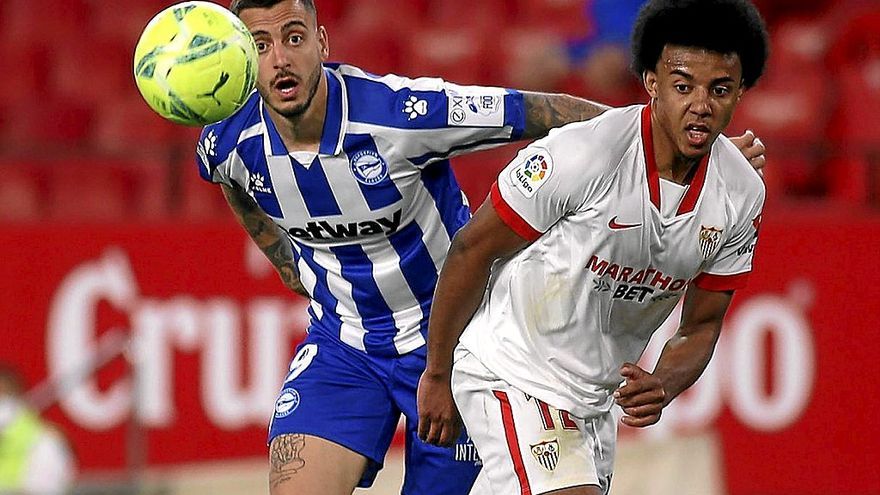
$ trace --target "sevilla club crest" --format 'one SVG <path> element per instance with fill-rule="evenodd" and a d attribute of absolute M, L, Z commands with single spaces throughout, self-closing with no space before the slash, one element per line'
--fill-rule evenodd
<path fill-rule="evenodd" d="M 712 227 L 701 226 L 701 230 L 699 236 L 699 244 L 700 250 L 704 259 L 709 259 L 719 246 L 723 229 Z"/>
<path fill-rule="evenodd" d="M 549 471 L 553 471 L 557 465 L 559 457 L 559 447 L 557 439 L 552 439 L 554 440 L 539 443 L 535 445 L 531 445 L 531 452 L 539 464 Z"/>

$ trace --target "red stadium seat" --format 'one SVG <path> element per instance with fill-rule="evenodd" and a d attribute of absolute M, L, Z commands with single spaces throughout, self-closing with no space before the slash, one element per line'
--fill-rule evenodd
<path fill-rule="evenodd" d="M 157 162 L 136 162 L 97 158 L 72 159 L 51 164 L 48 192 L 48 214 L 50 218 L 66 221 L 118 221 L 136 219 L 162 218 L 166 212 L 168 185 L 166 178 L 167 167 Z"/>
<path fill-rule="evenodd" d="M 127 201 L 125 184 L 121 177 L 110 167 L 96 160 L 89 164 L 57 163 L 52 167 L 47 198 L 48 215 L 52 220 L 93 222 L 96 221 L 120 221 L 127 216 Z"/>
<path fill-rule="evenodd" d="M 835 85 L 838 89 L 837 105 L 831 120 L 828 133 L 832 140 L 836 156 L 826 167 L 826 175 L 832 195 L 839 200 L 850 203 L 866 201 L 876 206 L 880 205 L 880 121 L 877 117 L 880 113 L 880 57 L 866 62 L 863 66 L 850 66 L 843 68 L 837 76 Z"/>
<path fill-rule="evenodd" d="M 456 178 L 463 191 L 469 199 L 472 211 L 476 209 L 485 199 L 491 186 L 497 178 L 498 174 L 516 155 L 522 144 L 510 144 L 503 147 L 460 156 L 452 159 L 452 164 Z"/>
<path fill-rule="evenodd" d="M 871 59 L 880 57 L 880 11 L 875 8 L 856 13 L 838 29 L 838 34 L 831 47 L 828 56 L 828 66 L 833 69 L 848 65 L 857 65 Z"/>
<path fill-rule="evenodd" d="M 0 164 L 0 172 L 3 178 L 0 182 L 0 221 L 36 221 L 41 218 L 43 211 L 43 192 L 38 170 L 13 160 L 12 162 Z"/>
<path fill-rule="evenodd" d="M 15 149 L 23 151 L 38 150 L 43 153 L 54 150 L 61 151 L 82 147 L 90 133 L 93 120 L 94 107 L 79 102 L 47 97 L 38 101 L 25 100 L 7 106 L 9 117 L 2 120 L 2 129 L 0 129 L 0 140 L 7 149 Z"/>
<path fill-rule="evenodd" d="M 823 73 L 803 72 L 784 74 L 780 73 L 770 74 L 755 87 L 747 92 L 737 110 L 734 123 L 731 127 L 738 133 L 746 128 L 753 128 L 769 146 L 783 147 L 789 149 L 808 147 L 819 143 L 825 128 L 829 109 L 825 95 L 825 85 L 827 78 Z"/>
<path fill-rule="evenodd" d="M 53 49 L 50 81 L 52 92 L 66 99 L 98 105 L 121 94 L 136 92 L 133 75 L 133 45 L 118 39 L 114 40 L 80 36 L 76 43 L 64 44 Z"/>
<path fill-rule="evenodd" d="M 48 48 L 36 44 L 18 43 L 7 41 L 0 44 L 0 74 L 4 74 L 0 79 L 0 104 L 6 104 L 18 101 L 43 101 L 44 97 L 50 94 L 48 86 L 50 65 Z"/>
<path fill-rule="evenodd" d="M 478 5 L 472 0 L 444 0 L 439 2 L 433 2 L 430 6 L 429 15 L 432 25 L 436 25 L 453 28 L 465 27 L 475 29 L 483 29 L 493 32 L 503 28 L 508 25 L 516 18 L 517 10 L 516 5 L 508 0 L 480 0 Z"/>
<path fill-rule="evenodd" d="M 794 15 L 819 15 L 832 4 L 832 0 L 755 0 L 754 2 L 764 17 L 771 26 L 775 25 L 777 21 L 788 18 Z M 835 2 L 838 4 L 847 2 Z"/>
<path fill-rule="evenodd" d="M 481 29 L 449 29 L 437 28 L 435 29 L 424 29 L 415 34 L 407 46 L 403 64 L 406 72 L 412 75 L 441 77 L 449 81 L 462 84 L 496 84 L 503 73 L 503 65 L 489 55 L 493 43 L 497 42 L 497 34 Z"/>
<path fill-rule="evenodd" d="M 200 177 L 195 158 L 195 156 L 182 159 L 176 166 L 175 171 L 179 186 L 180 196 L 177 204 L 178 208 L 176 212 L 183 220 L 192 221 L 231 220 L 234 218 L 226 202 L 219 186 L 206 182 Z"/>
<path fill-rule="evenodd" d="M 779 23 L 771 29 L 771 58 L 769 66 L 778 70 L 793 71 L 809 71 L 816 70 L 817 66 L 823 63 L 832 40 L 833 27 L 831 19 L 827 17 L 817 17 L 813 18 L 791 18 Z"/>
<path fill-rule="evenodd" d="M 872 200 L 875 204 L 880 204 L 880 180 L 874 176 L 880 168 L 880 163 L 874 163 L 873 168 L 866 157 L 853 154 L 842 154 L 823 164 L 824 177 L 828 186 L 828 192 L 830 197 L 840 203 L 855 205 L 863 205 Z"/>
<path fill-rule="evenodd" d="M 837 74 L 836 83 L 838 90 L 838 103 L 828 132 L 839 148 L 860 153 L 880 153 L 880 82 L 880 56 L 872 60 L 865 61 L 863 65 L 845 67 Z"/>
<path fill-rule="evenodd" d="M 350 8 L 350 0 L 319 0 L 317 3 L 319 23 L 329 27 L 338 25 L 341 21 L 345 14 Z M 344 34 L 340 32 L 339 34 Z"/>
<path fill-rule="evenodd" d="M 347 10 L 340 20 L 344 30 L 334 33 L 330 32 L 331 46 L 334 38 L 340 38 L 347 35 L 347 29 L 364 29 L 371 30 L 379 27 L 390 31 L 403 30 L 408 31 L 421 27 L 426 21 L 430 0 L 348 0 Z M 362 47 L 363 50 L 373 50 L 371 46 L 367 45 Z"/>
<path fill-rule="evenodd" d="M 144 100 L 137 93 L 133 92 L 121 98 L 109 99 L 101 106 L 95 122 L 94 131 L 91 137 L 92 143 L 97 152 L 113 154 L 119 153 L 126 154 L 149 154 L 153 153 L 166 154 L 172 151 L 184 137 L 183 133 L 185 128 L 165 120 L 152 111 Z"/>
<path fill-rule="evenodd" d="M 486 57 L 503 70 L 502 82 L 505 86 L 534 91 L 557 92 L 569 89 L 564 85 L 570 74 L 570 66 L 564 39 L 554 31 L 534 29 L 524 26 L 515 25 L 504 30 L 497 40 L 487 40 L 487 49 L 493 51 Z M 591 93 L 590 98 L 602 96 Z"/>
<path fill-rule="evenodd" d="M 753 128 L 775 154 L 781 151 L 787 154 L 812 150 L 822 145 L 822 138 L 830 111 L 826 90 L 829 77 L 823 62 L 830 40 L 830 30 L 827 19 L 789 19 L 772 30 L 772 49 L 767 71 L 756 87 L 747 91 L 737 111 L 733 127 L 738 132 L 748 127 Z"/>
<path fill-rule="evenodd" d="M 93 10 L 91 18 L 94 35 L 111 39 L 120 39 L 127 40 L 126 45 L 133 51 L 137 39 L 151 18 L 165 8 L 175 3 L 173 0 L 127 0 L 124 4 L 124 9 L 119 2 L 103 1 L 93 3 Z M 228 1 L 223 3 L 228 6 Z"/>
<path fill-rule="evenodd" d="M 583 35 L 589 31 L 590 25 L 586 15 L 586 2 L 582 0 L 516 0 L 517 23 L 522 25 L 531 26 L 538 24 L 543 27 L 551 27 L 558 35 L 575 37 Z"/>
<path fill-rule="evenodd" d="M 35 41 L 44 41 L 50 39 L 59 44 L 73 42 L 90 29 L 90 21 L 93 4 L 98 3 L 87 0 L 41 0 L 37 2 L 30 0 L 4 0 L 4 13 L 0 27 L 0 39 L 17 41 L 23 44 L 29 44 Z M 119 9 L 118 2 L 106 2 L 116 4 Z"/>
<path fill-rule="evenodd" d="M 400 31 L 386 29 L 376 26 L 356 24 L 350 27 L 340 27 L 338 37 L 330 33 L 330 60 L 352 64 L 374 74 L 400 73 L 403 60 L 403 46 L 407 39 L 401 37 Z"/>

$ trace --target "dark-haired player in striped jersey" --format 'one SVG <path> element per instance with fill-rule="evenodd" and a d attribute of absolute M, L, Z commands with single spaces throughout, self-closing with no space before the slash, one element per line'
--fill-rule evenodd
<path fill-rule="evenodd" d="M 270 492 L 275 495 L 349 495 L 356 486 L 369 486 L 380 468 L 401 413 L 406 417 L 406 473 L 403 494 L 467 494 L 479 470 L 474 455 L 454 455 L 473 451 L 465 435 L 458 450 L 427 445 L 417 438 L 416 386 L 424 368 L 427 322 L 437 276 L 453 236 L 469 219 L 469 207 L 450 169 L 450 156 L 545 135 L 550 128 L 600 115 L 607 107 L 565 95 L 529 93 L 499 88 L 460 86 L 432 78 L 408 79 L 392 75 L 376 76 L 349 65 L 325 64 L 329 54 L 328 33 L 318 24 L 315 5 L 309 0 L 235 0 L 231 7 L 253 33 L 259 53 L 258 91 L 233 117 L 204 129 L 197 149 L 203 178 L 219 184 L 242 225 L 275 266 L 288 287 L 310 299 L 310 332 L 296 352 L 276 403 L 270 429 Z M 763 148 L 746 135 L 743 147 L 753 156 L 762 155 Z"/>

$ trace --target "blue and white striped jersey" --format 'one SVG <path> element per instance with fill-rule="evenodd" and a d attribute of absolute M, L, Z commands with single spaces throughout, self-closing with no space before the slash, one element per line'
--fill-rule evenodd
<path fill-rule="evenodd" d="M 291 239 L 300 278 L 311 297 L 309 332 L 324 332 L 354 348 L 379 356 L 395 356 L 423 347 L 434 288 L 453 235 L 469 218 L 468 204 L 453 175 L 448 159 L 455 155 L 510 142 L 523 135 L 525 120 L 523 96 L 514 90 L 456 85 L 432 78 L 409 79 L 392 75 L 376 76 L 349 65 L 326 64 L 328 103 L 319 153 L 288 152 L 256 91 L 242 109 L 226 120 L 203 128 L 197 152 L 201 175 L 206 180 L 242 186 Z"/>

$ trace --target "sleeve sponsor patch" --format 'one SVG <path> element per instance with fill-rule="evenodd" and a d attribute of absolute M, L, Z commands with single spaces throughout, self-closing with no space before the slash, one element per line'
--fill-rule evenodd
<path fill-rule="evenodd" d="M 532 198 L 540 187 L 550 178 L 553 168 L 553 164 L 549 154 L 545 152 L 539 152 L 528 157 L 525 161 L 514 167 L 510 170 L 509 175 L 511 181 L 516 189 L 527 198 Z"/>
<path fill-rule="evenodd" d="M 475 92 L 456 92 L 448 89 L 449 98 L 448 105 L 448 125 L 466 127 L 504 127 L 504 97 L 502 93 L 491 94 L 488 88 L 479 88 L 485 91 L 481 93 Z"/>

